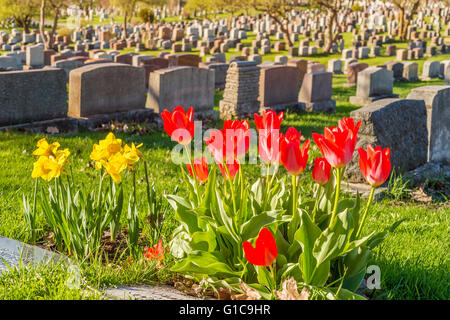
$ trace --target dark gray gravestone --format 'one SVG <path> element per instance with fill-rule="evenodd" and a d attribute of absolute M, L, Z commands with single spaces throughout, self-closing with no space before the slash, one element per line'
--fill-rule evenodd
<path fill-rule="evenodd" d="M 364 182 L 359 165 L 359 156 L 357 150 L 360 146 L 366 149 L 369 143 L 374 147 L 379 145 L 383 148 L 390 148 L 391 154 L 390 158 L 392 166 L 396 172 L 404 172 L 412 170 L 427 162 L 428 141 L 427 118 L 427 113 L 425 104 L 423 100 L 396 99 L 380 99 L 362 108 L 351 112 L 350 116 L 354 118 L 355 122 L 361 120 L 362 122 L 358 135 L 358 140 L 352 160 L 346 169 L 345 174 L 348 178 L 350 182 Z"/>

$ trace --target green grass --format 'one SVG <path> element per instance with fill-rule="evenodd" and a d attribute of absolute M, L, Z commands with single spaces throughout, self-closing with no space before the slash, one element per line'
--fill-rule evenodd
<path fill-rule="evenodd" d="M 399 219 L 407 218 L 374 253 L 371 263 L 381 267 L 382 288 L 380 298 L 389 299 L 450 299 L 448 286 L 450 273 L 449 252 L 449 228 L 450 208 L 449 203 L 437 203 L 419 204 L 411 200 L 394 200 L 387 198 L 372 206 L 364 233 L 383 229 Z M 31 175 L 34 160 L 32 155 L 36 142 L 46 135 L 13 131 L 0 133 L 0 209 L 0 235 L 24 241 L 29 241 L 21 211 L 21 194 L 31 194 L 33 186 Z M 99 298 L 95 294 L 86 295 L 86 288 L 68 289 L 64 284 L 69 275 L 63 267 L 23 267 L 0 276 L 0 299 L 80 299 Z M 117 133 L 126 143 L 143 143 L 142 151 L 150 166 L 150 175 L 159 193 L 171 193 L 179 185 L 179 195 L 185 195 L 179 167 L 170 161 L 170 152 L 174 144 L 166 134 L 159 130 L 152 130 L 151 134 Z M 105 266 L 98 262 L 80 265 L 85 283 L 97 290 L 111 285 L 162 282 L 173 276 L 166 269 L 159 269 L 154 265 L 144 261 L 130 262 L 123 257 Z M 355 95 L 356 88 L 347 88 L 342 85 L 346 82 L 346 75 L 333 75 L 333 98 L 337 100 L 336 114 L 286 112 L 282 130 L 292 126 L 301 130 L 303 135 L 310 139 L 313 132 L 321 132 L 325 126 L 336 125 L 337 120 L 359 108 L 348 103 L 350 96 Z M 88 190 L 97 183 L 98 173 L 87 163 L 93 144 L 105 137 L 106 132 L 82 132 L 46 136 L 51 142 L 56 141 L 71 150 L 71 163 L 76 184 Z M 306 199 L 312 195 L 311 189 L 312 181 L 310 167 L 319 150 L 312 144 L 309 167 L 302 175 L 301 186 L 302 194 Z M 427 82 L 395 83 L 394 92 L 404 99 L 412 88 L 432 84 L 443 84 L 443 80 L 437 79 Z M 172 212 L 167 216 L 163 234 L 167 243 L 177 224 Z M 38 236 L 41 242 L 49 232 L 43 217 L 39 216 L 37 224 L 40 229 Z M 359 60 L 370 65 L 382 64 L 396 57 L 380 57 Z M 340 58 L 339 54 L 332 55 L 321 54 L 308 58 L 325 64 L 332 58 Z M 141 215 L 141 222 L 144 227 L 142 238 L 143 245 L 150 245 L 148 224 Z M 259 174 L 259 166 L 244 165 L 244 170 L 252 180 Z M 144 205 L 144 183 L 138 183 L 138 199 L 140 206 Z M 256 34 L 250 32 L 243 45 L 250 45 Z M 450 59 L 448 54 L 429 58 L 440 61 Z M 124 180 L 129 193 L 132 178 L 125 175 Z M 265 56 L 263 60 L 273 60 L 275 55 L 288 53 L 282 52 Z M 216 90 L 215 107 L 218 105 L 222 92 Z M 210 128 L 222 125 L 220 121 L 207 124 Z M 227 54 L 227 59 L 238 53 L 231 49 Z M 173 260 L 168 254 L 165 262 L 169 267 Z M 138 177 L 143 176 L 143 166 L 138 166 Z M 418 61 L 420 73 L 425 58 Z M 123 50 L 129 53 L 135 48 Z M 346 47 L 351 45 L 350 41 L 346 41 Z M 127 221 L 123 215 L 122 225 Z"/>
<path fill-rule="evenodd" d="M 62 300 L 99 299 L 100 295 L 95 291 L 82 284 L 78 288 L 74 288 L 66 284 L 71 281 L 72 273 L 67 272 L 67 269 L 62 265 L 57 265 L 22 265 L 8 272 L 4 273 L 0 276 L 0 300 Z"/>

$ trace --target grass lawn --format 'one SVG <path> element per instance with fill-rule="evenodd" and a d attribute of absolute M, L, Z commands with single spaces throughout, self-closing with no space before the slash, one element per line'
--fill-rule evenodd
<path fill-rule="evenodd" d="M 406 199 L 394 200 L 388 197 L 372 206 L 364 233 L 383 229 L 400 219 L 407 218 L 374 252 L 370 264 L 378 265 L 381 270 L 381 289 L 376 297 L 386 299 L 450 299 L 448 286 L 450 273 L 449 251 L 450 203 L 446 202 L 419 203 Z M 170 281 L 175 275 L 151 262 L 132 262 L 123 256 L 105 265 L 99 262 L 81 263 L 82 286 L 78 289 L 71 289 L 65 284 L 71 275 L 63 266 L 43 267 L 39 266 L 31 267 L 22 266 L 18 269 L 0 276 L 0 299 L 86 299 L 99 297 L 90 288 L 98 289 L 109 285 L 147 283 Z M 23 194 L 31 195 L 33 188 L 31 174 L 34 159 L 32 153 L 38 140 L 45 135 L 12 131 L 0 133 L 0 235 L 27 242 L 29 240 L 22 214 L 21 200 Z M 138 135 L 133 132 L 115 134 L 127 143 L 143 143 L 142 151 L 150 166 L 150 177 L 159 193 L 172 193 L 177 186 L 182 187 L 177 191 L 180 196 L 186 195 L 179 167 L 170 161 L 170 152 L 175 143 L 160 129 L 150 128 L 150 134 Z M 356 89 L 342 86 L 346 81 L 346 75 L 333 75 L 333 98 L 337 100 L 337 109 L 335 114 L 287 112 L 283 124 L 283 131 L 292 125 L 300 130 L 305 137 L 311 139 L 312 132 L 322 132 L 324 127 L 335 125 L 339 119 L 358 108 L 348 102 L 350 96 L 355 95 Z M 89 190 L 99 177 L 88 161 L 93 144 L 106 136 L 106 132 L 80 132 L 47 136 L 50 142 L 58 141 L 63 148 L 69 148 L 71 152 L 70 159 L 75 181 L 78 186 Z M 313 159 L 319 152 L 317 147 L 312 143 L 308 168 L 301 176 L 301 196 L 308 200 L 312 194 L 311 168 Z M 437 79 L 427 82 L 405 83 L 395 83 L 394 92 L 405 98 L 412 88 L 432 84 L 443 84 L 443 80 Z M 173 217 L 173 212 L 169 210 L 163 230 L 164 242 L 168 242 L 177 223 Z M 143 215 L 139 219 L 143 228 L 141 236 L 143 245 L 152 245 L 149 240 L 149 226 Z M 38 237 L 42 243 L 50 231 L 41 214 L 37 222 L 40 229 Z M 360 60 L 371 65 L 379 65 L 396 57 L 380 57 Z M 138 180 L 138 201 L 141 207 L 144 203 L 145 184 Z M 259 173 L 259 166 L 244 165 L 244 170 L 254 179 Z M 307 58 L 325 63 L 331 58 L 341 58 L 337 55 L 320 55 Z M 263 60 L 273 60 L 275 55 L 288 53 L 283 52 L 266 55 Z M 168 267 L 174 262 L 167 254 L 163 264 Z M 448 54 L 431 58 L 440 61 L 450 59 Z M 249 38 L 243 42 L 249 46 L 255 35 L 249 32 Z M 143 176 L 143 165 L 137 167 L 137 177 Z M 220 127 L 222 122 L 214 121 L 207 127 Z M 125 176 L 125 184 L 131 186 L 131 176 Z M 216 108 L 222 93 L 218 91 L 215 100 Z M 227 53 L 227 58 L 238 53 L 232 50 Z M 419 73 L 426 58 L 419 62 Z M 126 216 L 122 214 L 122 225 L 126 223 Z M 346 46 L 352 45 L 347 41 Z"/>

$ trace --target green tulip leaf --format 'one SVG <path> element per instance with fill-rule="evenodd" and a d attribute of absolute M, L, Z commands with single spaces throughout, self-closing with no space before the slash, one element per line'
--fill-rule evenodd
<path fill-rule="evenodd" d="M 275 284 L 274 282 L 271 274 L 267 267 L 259 266 L 257 268 L 257 277 L 259 284 L 263 285 L 270 289 L 275 289 Z"/>
<path fill-rule="evenodd" d="M 216 249 L 217 245 L 215 233 L 211 230 L 204 232 L 196 232 L 192 235 L 192 239 L 191 246 L 193 250 L 200 250 L 212 252 Z"/>
<path fill-rule="evenodd" d="M 229 267 L 221 253 L 217 252 L 193 251 L 185 258 L 181 261 L 177 263 L 172 267 L 172 271 L 177 272 L 185 273 L 189 272 L 201 274 L 206 274 L 210 276 L 227 277 L 239 276 L 239 272 L 233 270 Z"/>
<path fill-rule="evenodd" d="M 294 236 L 295 240 L 299 242 L 302 248 L 302 253 L 299 258 L 299 264 L 302 271 L 304 280 L 308 284 L 310 283 L 311 277 L 317 263 L 316 259 L 313 254 L 314 243 L 321 235 L 321 231 L 312 221 L 308 213 L 302 211 L 300 215 L 301 224 Z"/>

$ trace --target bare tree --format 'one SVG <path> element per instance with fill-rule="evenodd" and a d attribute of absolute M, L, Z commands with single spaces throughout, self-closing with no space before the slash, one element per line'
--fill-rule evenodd
<path fill-rule="evenodd" d="M 327 23 L 325 33 L 325 41 L 324 45 L 323 52 L 329 53 L 331 51 L 333 43 L 336 43 L 339 36 L 338 27 L 338 19 L 339 13 L 344 7 L 344 0 L 313 0 L 312 2 L 319 7 L 319 9 L 327 14 Z"/>
<path fill-rule="evenodd" d="M 54 44 L 54 38 L 56 34 L 56 31 L 60 14 L 62 9 L 66 7 L 70 4 L 70 0 L 41 0 L 40 11 L 40 33 L 46 49 L 52 49 Z M 53 18 L 52 26 L 50 32 L 46 34 L 45 31 L 45 21 L 46 15 Z"/>
<path fill-rule="evenodd" d="M 250 5 L 255 9 L 259 11 L 263 12 L 269 15 L 278 25 L 285 38 L 289 45 L 289 46 L 293 46 L 293 43 L 291 39 L 289 30 L 288 25 L 284 23 L 288 17 L 288 13 L 294 9 L 299 9 L 303 1 L 293 0 L 248 0 Z"/>
<path fill-rule="evenodd" d="M 417 12 L 423 0 L 389 0 L 389 2 L 393 4 L 398 10 L 398 19 L 399 23 L 398 32 L 399 39 L 402 41 L 406 40 L 407 32 L 409 26 L 414 16 Z"/>

